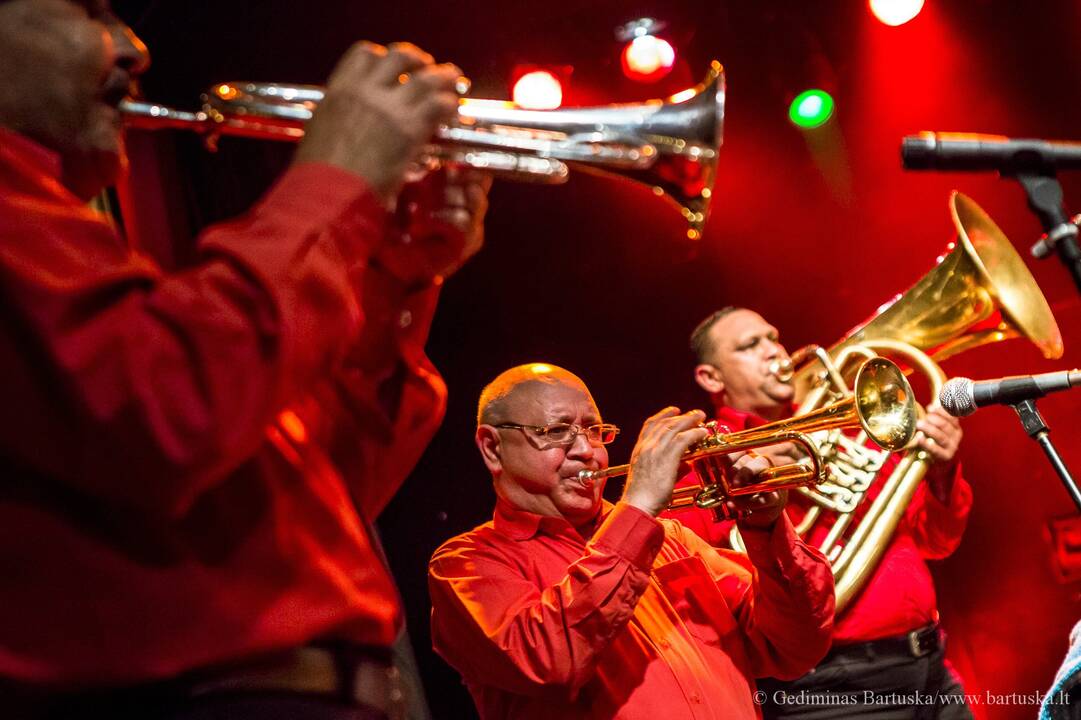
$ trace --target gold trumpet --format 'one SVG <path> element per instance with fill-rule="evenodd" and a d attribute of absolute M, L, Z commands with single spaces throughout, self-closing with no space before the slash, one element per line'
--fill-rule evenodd
<path fill-rule="evenodd" d="M 688 449 L 682 459 L 694 472 L 701 485 L 676 489 L 668 509 L 696 507 L 721 511 L 726 500 L 732 497 L 819 484 L 828 478 L 828 465 L 824 462 L 810 433 L 840 428 L 862 428 L 878 446 L 892 451 L 906 446 L 914 436 L 917 417 L 912 389 L 901 370 L 892 362 L 878 356 L 863 363 L 856 376 L 853 393 L 845 398 L 799 417 L 779 421 L 733 433 L 721 433 L 715 423 L 706 423 L 712 434 Z M 727 469 L 719 458 L 730 453 L 792 441 L 803 446 L 808 456 L 808 461 L 770 468 L 762 472 L 754 484 L 733 487 L 727 478 Z M 578 481 L 585 484 L 609 477 L 625 475 L 630 471 L 630 464 L 624 464 L 600 470 L 579 472 Z"/>
<path fill-rule="evenodd" d="M 654 193 L 674 203 L 688 224 L 688 238 L 698 239 L 706 222 L 723 130 L 725 92 L 723 67 L 714 61 L 700 84 L 667 98 L 640 103 L 552 110 L 527 110 L 499 100 L 461 99 L 456 120 L 438 128 L 433 142 L 426 148 L 420 164 L 427 169 L 448 162 L 478 168 L 510 180 L 556 184 L 567 181 L 570 167 L 646 183 Z M 221 135 L 296 142 L 304 136 L 304 126 L 326 94 L 322 86 L 228 81 L 214 86 L 203 95 L 201 110 L 190 112 L 133 99 L 125 99 L 120 106 L 127 126 L 142 129 L 182 129 L 202 133 L 212 149 Z M 461 81 L 460 93 L 468 89 L 467 81 Z"/>

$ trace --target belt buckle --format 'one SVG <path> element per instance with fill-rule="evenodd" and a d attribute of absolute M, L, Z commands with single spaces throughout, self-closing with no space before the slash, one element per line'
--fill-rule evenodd
<path fill-rule="evenodd" d="M 910 651 L 914 658 L 919 658 L 923 657 L 934 651 L 934 643 L 930 640 L 935 637 L 938 630 L 937 626 L 913 631 L 909 633 L 907 637 Z"/>
<path fill-rule="evenodd" d="M 352 681 L 352 699 L 359 704 L 373 708 L 385 714 L 389 720 L 404 720 L 407 715 L 407 705 L 403 683 L 399 670 L 392 664 L 362 660 L 354 666 Z"/>

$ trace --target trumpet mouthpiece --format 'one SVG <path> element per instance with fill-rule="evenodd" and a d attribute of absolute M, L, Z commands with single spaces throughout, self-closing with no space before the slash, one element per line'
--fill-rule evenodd
<path fill-rule="evenodd" d="M 585 488 L 591 488 L 594 484 L 594 480 L 596 473 L 595 471 L 583 470 L 578 473 L 576 478 L 578 483 Z"/>
<path fill-rule="evenodd" d="M 770 363 L 769 370 L 770 374 L 774 375 L 780 382 L 789 382 L 793 376 L 793 364 L 788 358 L 780 360 L 776 360 Z"/>

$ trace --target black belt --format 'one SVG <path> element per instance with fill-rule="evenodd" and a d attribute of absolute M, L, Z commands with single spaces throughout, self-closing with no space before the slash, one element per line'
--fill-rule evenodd
<path fill-rule="evenodd" d="M 826 656 L 825 661 L 838 657 L 871 657 L 877 655 L 907 656 L 919 658 L 937 651 L 944 646 L 944 635 L 936 622 L 900 636 L 879 639 L 866 642 L 834 646 Z"/>
<path fill-rule="evenodd" d="M 271 654 L 251 661 L 193 671 L 174 679 L 127 687 L 65 693 L 0 682 L 0 694 L 11 698 L 16 709 L 23 709 L 25 717 L 65 717 L 66 708 L 125 708 L 140 706 L 145 709 L 161 704 L 166 706 L 222 696 L 269 692 L 329 696 L 338 701 L 373 710 L 392 720 L 405 717 L 405 698 L 398 671 L 391 661 L 389 650 L 336 646 L 306 646 Z"/>

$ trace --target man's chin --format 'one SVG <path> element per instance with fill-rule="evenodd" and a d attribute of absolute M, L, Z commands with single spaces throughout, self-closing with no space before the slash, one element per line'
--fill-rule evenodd
<path fill-rule="evenodd" d="M 600 510 L 602 504 L 599 493 L 593 494 L 597 491 L 584 491 L 578 490 L 569 497 L 565 497 L 561 499 L 559 510 L 562 515 L 572 523 L 592 520 Z"/>
<path fill-rule="evenodd" d="M 71 153 L 64 156 L 62 182 L 75 195 L 86 202 L 97 195 L 104 189 L 115 184 L 124 165 L 124 158 L 122 150 L 118 148 L 109 150 L 90 150 Z"/>
<path fill-rule="evenodd" d="M 771 401 L 775 406 L 786 408 L 794 402 L 795 394 L 794 388 L 790 386 L 780 386 L 775 388 L 768 394 Z"/>

